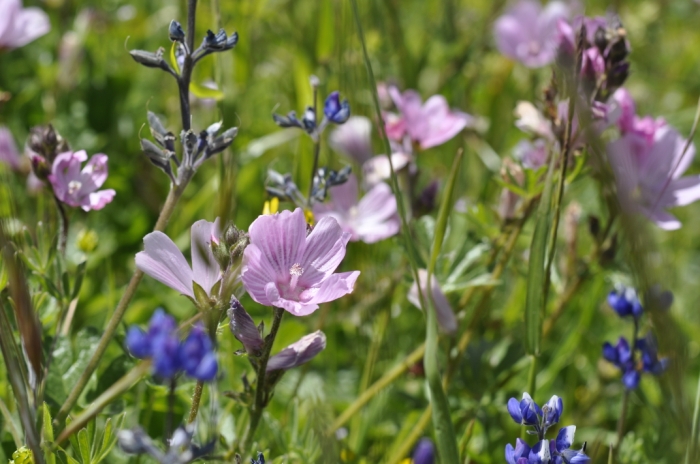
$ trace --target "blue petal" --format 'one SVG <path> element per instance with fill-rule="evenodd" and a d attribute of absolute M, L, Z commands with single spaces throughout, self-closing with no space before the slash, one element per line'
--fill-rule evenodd
<path fill-rule="evenodd" d="M 602 349 L 602 354 L 604 359 L 616 365 L 619 361 L 617 349 L 608 342 L 604 342 Z"/>
<path fill-rule="evenodd" d="M 636 370 L 632 369 L 624 373 L 622 380 L 624 385 L 629 389 L 636 389 L 640 381 L 640 373 Z"/>
<path fill-rule="evenodd" d="M 564 450 L 569 449 L 573 443 L 574 438 L 576 429 L 576 426 L 568 426 L 561 429 L 558 434 L 556 440 L 556 450 L 560 452 Z"/>
<path fill-rule="evenodd" d="M 563 411 L 563 402 L 561 398 L 555 395 L 546 403 L 547 409 L 546 424 L 550 426 L 554 424 L 558 423 L 559 420 Z"/>
<path fill-rule="evenodd" d="M 517 464 L 514 457 L 514 449 L 512 445 L 511 444 L 507 444 L 505 448 L 505 458 L 508 464 Z"/>
<path fill-rule="evenodd" d="M 142 359 L 151 356 L 152 351 L 150 342 L 145 332 L 138 327 L 132 326 L 127 332 L 125 342 L 126 348 L 134 357 Z"/>
<path fill-rule="evenodd" d="M 190 376 L 196 379 L 202 381 L 209 381 L 213 380 L 216 376 L 218 369 L 218 364 L 216 356 L 212 351 L 203 358 L 193 374 Z"/>
<path fill-rule="evenodd" d="M 523 420 L 523 424 L 530 425 L 536 425 L 539 423 L 539 419 L 542 415 L 542 412 L 540 408 L 529 395 L 528 393 L 523 393 L 523 398 L 520 403 L 520 410 Z"/>
<path fill-rule="evenodd" d="M 509 413 L 515 422 L 521 425 L 523 421 L 522 416 L 520 409 L 520 402 L 514 398 L 511 398 L 508 402 L 507 407 Z"/>
<path fill-rule="evenodd" d="M 418 443 L 415 448 L 412 457 L 414 464 L 434 464 L 435 458 L 435 453 L 434 446 L 431 440 L 427 438 L 422 438 Z"/>

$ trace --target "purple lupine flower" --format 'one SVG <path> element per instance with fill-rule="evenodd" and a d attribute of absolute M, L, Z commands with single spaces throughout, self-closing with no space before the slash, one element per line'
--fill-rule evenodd
<path fill-rule="evenodd" d="M 637 319 L 643 314 L 643 308 L 637 296 L 636 292 L 632 287 L 618 286 L 610 292 L 607 298 L 608 303 L 620 317 L 624 317 L 630 315 Z"/>
<path fill-rule="evenodd" d="M 351 116 L 345 124 L 333 130 L 329 137 L 329 143 L 332 148 L 354 159 L 357 163 L 362 164 L 373 156 L 371 141 L 372 122 L 367 118 L 362 116 Z"/>
<path fill-rule="evenodd" d="M 449 302 L 440 287 L 435 276 L 431 277 L 431 292 L 428 294 L 428 274 L 427 270 L 419 269 L 418 274 L 422 294 L 424 298 L 432 298 L 436 314 L 439 327 L 445 332 L 449 334 L 454 334 L 458 328 L 458 324 L 453 310 Z M 414 282 L 407 295 L 407 299 L 415 306 L 422 310 L 418 288 L 418 283 Z"/>
<path fill-rule="evenodd" d="M 562 413 L 563 413 L 563 402 L 561 398 L 555 395 L 545 404 L 543 408 L 544 423 L 547 428 L 553 425 L 558 423 Z"/>
<path fill-rule="evenodd" d="M 430 439 L 426 438 L 421 438 L 415 447 L 412 456 L 412 464 L 433 464 L 435 461 L 435 451 L 433 443 Z"/>
<path fill-rule="evenodd" d="M 627 213 L 642 213 L 664 230 L 674 230 L 680 228 L 681 224 L 676 218 L 665 210 L 672 207 L 687 205 L 700 199 L 700 175 L 680 177 L 689 167 L 695 154 L 695 148 L 692 143 L 688 144 L 678 132 L 665 124 L 654 131 L 653 141 L 651 145 L 640 144 L 637 135 L 627 134 L 607 145 L 607 152 L 616 180 L 618 196 L 621 206 Z"/>
<path fill-rule="evenodd" d="M 509 413 L 515 422 L 519 424 L 531 426 L 539 426 L 540 420 L 542 416 L 542 410 L 533 400 L 528 393 L 524 393 L 521 402 L 514 398 L 510 398 L 507 404 L 507 408 Z"/>
<path fill-rule="evenodd" d="M 643 370 L 654 375 L 659 375 L 665 371 L 668 366 L 668 358 L 659 358 L 657 348 L 656 341 L 652 333 L 650 331 L 645 338 L 636 340 L 636 348 L 641 352 L 642 368 Z"/>
<path fill-rule="evenodd" d="M 389 92 L 397 108 L 401 114 L 400 118 L 392 114 L 387 114 L 386 128 L 388 137 L 399 142 L 406 136 L 420 145 L 421 149 L 426 149 L 443 144 L 454 137 L 465 128 L 474 125 L 475 121 L 472 116 L 460 111 L 451 110 L 445 98 L 440 95 L 434 95 L 423 103 L 419 94 L 411 89 L 402 93 L 395 87 L 390 87 Z"/>
<path fill-rule="evenodd" d="M 587 464 L 591 459 L 585 454 L 585 450 L 574 450 L 570 449 L 573 443 L 576 426 L 569 426 L 560 429 L 557 438 L 553 440 L 541 440 L 531 449 L 527 461 L 522 462 L 532 464 Z"/>
<path fill-rule="evenodd" d="M 36 39 L 48 33 L 51 27 L 48 15 L 39 8 L 23 8 L 21 0 L 3 0 L 0 4 L 0 49 L 13 49 L 23 46 Z"/>
<path fill-rule="evenodd" d="M 20 168 L 21 158 L 13 137 L 9 130 L 4 126 L 0 126 L 0 163 L 4 163 L 10 166 L 14 170 Z"/>
<path fill-rule="evenodd" d="M 107 178 L 107 154 L 94 154 L 81 171 L 81 164 L 89 159 L 85 150 L 75 152 L 67 152 L 59 154 L 53 162 L 48 179 L 53 187 L 54 193 L 60 201 L 72 207 L 81 207 L 84 211 L 97 210 L 101 209 L 112 201 L 116 193 L 113 189 L 97 190 L 103 185 Z"/>
<path fill-rule="evenodd" d="M 127 332 L 126 339 L 126 347 L 132 355 L 140 359 L 153 358 L 153 373 L 159 377 L 166 378 L 173 378 L 180 369 L 180 359 L 178 355 L 179 341 L 177 334 L 177 325 L 174 318 L 166 313 L 161 309 L 157 309 L 150 320 L 147 333 L 136 326 L 132 326 Z"/>
<path fill-rule="evenodd" d="M 215 378 L 218 369 L 218 365 L 212 342 L 209 336 L 205 331 L 202 325 L 198 323 L 190 332 L 186 339 L 180 344 L 178 354 L 181 366 L 187 375 L 198 380 L 205 381 L 210 381 Z"/>
<path fill-rule="evenodd" d="M 184 256 L 177 246 L 167 235 L 158 231 L 150 233 L 144 237 L 144 251 L 137 253 L 136 258 L 136 265 L 141 271 L 182 294 L 194 299 L 195 295 L 193 284 L 199 285 L 206 294 L 210 296 L 213 286 L 221 279 L 221 272 L 220 267 L 213 254 L 210 244 L 213 239 L 217 241 L 220 234 L 218 218 L 214 223 L 203 220 L 195 222 L 191 228 L 191 246 L 192 266 L 191 268 Z"/>
<path fill-rule="evenodd" d="M 264 305 L 282 308 L 297 316 L 308 315 L 315 311 L 320 303 L 332 301 L 351 292 L 360 271 L 333 273 L 344 257 L 350 234 L 344 233 L 335 219 L 328 217 L 321 219 L 307 237 L 307 226 L 303 210 L 296 208 L 294 212 L 286 211 L 273 215 L 261 215 L 249 227 L 250 244 L 245 249 L 243 267 L 241 273 L 242 282 L 253 300 Z"/>
<path fill-rule="evenodd" d="M 569 8 L 563 3 L 555 1 L 542 8 L 540 2 L 535 0 L 520 0 L 511 6 L 509 10 L 494 23 L 494 31 L 497 47 L 501 53 L 531 68 L 537 68 L 545 66 L 553 62 L 556 56 L 558 44 L 558 33 L 556 25 L 558 20 L 569 16 Z"/>
<path fill-rule="evenodd" d="M 344 232 L 350 233 L 350 241 L 362 241 L 366 243 L 374 243 L 392 236 L 398 232 L 400 227 L 396 200 L 389 186 L 385 183 L 381 182 L 375 185 L 358 201 L 358 185 L 357 178 L 351 174 L 345 183 L 329 188 L 331 203 L 315 203 L 313 212 L 316 218 L 332 217 L 336 220 Z"/>
<path fill-rule="evenodd" d="M 330 121 L 336 124 L 344 124 L 350 116 L 350 107 L 346 98 L 341 103 L 338 91 L 333 91 L 326 99 L 324 103 L 324 116 Z"/>
<path fill-rule="evenodd" d="M 324 333 L 319 330 L 303 337 L 296 342 L 288 346 L 270 358 L 266 367 L 266 372 L 270 372 L 280 370 L 288 370 L 308 362 L 313 359 L 316 355 L 325 349 L 326 345 L 326 337 Z"/>
<path fill-rule="evenodd" d="M 528 460 L 530 452 L 530 448 L 528 444 L 524 441 L 519 438 L 516 438 L 516 444 L 515 449 L 511 444 L 507 444 L 505 448 L 505 457 L 507 464 L 528 464 Z"/>
<path fill-rule="evenodd" d="M 603 346 L 603 358 L 616 366 L 622 371 L 623 375 L 622 380 L 627 389 L 633 389 L 637 388 L 641 377 L 639 372 L 636 368 L 634 358 L 634 353 L 630 346 L 628 341 L 624 337 L 620 337 L 617 344 L 613 346 L 606 341 Z"/>

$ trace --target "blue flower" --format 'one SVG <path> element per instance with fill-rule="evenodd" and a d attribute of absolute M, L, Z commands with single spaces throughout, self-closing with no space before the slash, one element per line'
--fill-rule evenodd
<path fill-rule="evenodd" d="M 533 426 L 538 426 L 540 422 L 540 418 L 542 415 L 542 410 L 533 400 L 528 393 L 523 393 L 523 398 L 519 403 L 514 397 L 509 400 L 507 405 L 508 411 L 515 422 L 519 424 Z"/>
<path fill-rule="evenodd" d="M 638 319 L 643 313 L 643 308 L 634 289 L 630 287 L 618 286 L 608 294 L 608 303 L 616 312 L 620 317 L 631 316 Z"/>
<path fill-rule="evenodd" d="M 555 395 L 547 402 L 543 410 L 545 417 L 545 426 L 549 427 L 559 422 L 559 420 L 563 411 L 563 402 L 561 398 Z"/>
<path fill-rule="evenodd" d="M 265 464 L 265 460 L 263 454 L 260 452 L 258 452 L 257 459 L 251 459 L 251 464 Z"/>
<path fill-rule="evenodd" d="M 528 444 L 517 437 L 515 449 L 511 444 L 507 444 L 505 448 L 505 458 L 508 464 L 528 464 L 528 459 L 530 452 L 530 448 Z"/>
<path fill-rule="evenodd" d="M 184 371 L 191 377 L 203 381 L 209 381 L 215 378 L 218 368 L 216 356 L 213 350 L 213 346 L 210 338 L 201 325 L 197 325 L 192 330 L 186 339 L 180 344 L 179 351 L 180 362 Z"/>
<path fill-rule="evenodd" d="M 576 426 L 567 426 L 560 430 L 555 440 L 549 440 L 545 439 L 538 442 L 530 451 L 528 458 L 527 464 L 585 464 L 591 460 L 585 453 L 585 444 L 583 449 L 579 450 L 574 450 L 570 449 L 573 443 Z M 518 460 L 515 464 L 521 464 Z"/>
<path fill-rule="evenodd" d="M 642 366 L 643 370 L 653 374 L 658 375 L 665 371 L 668 366 L 668 358 L 663 358 L 659 359 L 655 340 L 652 333 L 650 331 L 644 339 L 638 339 L 636 343 L 636 348 L 641 352 Z"/>
<path fill-rule="evenodd" d="M 346 122 L 350 116 L 350 107 L 348 102 L 345 98 L 341 103 L 338 91 L 333 91 L 326 99 L 324 105 L 324 114 L 330 121 L 336 124 L 342 124 Z"/>
<path fill-rule="evenodd" d="M 427 438 L 422 438 L 418 443 L 415 448 L 412 456 L 413 464 L 433 464 L 435 461 L 435 453 L 434 446 L 431 440 Z"/>
<path fill-rule="evenodd" d="M 645 371 L 655 375 L 659 375 L 666 370 L 668 363 L 668 358 L 663 358 L 659 359 L 655 341 L 651 333 L 643 339 L 637 339 L 633 350 L 627 341 L 624 337 L 620 337 L 616 347 L 607 342 L 603 346 L 603 357 L 616 366 L 623 372 L 622 381 L 626 388 L 630 389 L 634 389 L 638 387 L 641 377 L 641 371 Z M 635 360 L 635 352 L 639 352 L 641 363 Z"/>

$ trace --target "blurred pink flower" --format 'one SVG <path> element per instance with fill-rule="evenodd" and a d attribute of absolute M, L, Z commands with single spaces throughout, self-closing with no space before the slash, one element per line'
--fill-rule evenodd
<path fill-rule="evenodd" d="M 534 141 L 526 140 L 522 140 L 514 147 L 513 151 L 514 157 L 520 161 L 523 166 L 528 169 L 536 170 L 545 165 L 548 159 L 548 151 L 547 142 L 542 139 L 535 139 Z"/>
<path fill-rule="evenodd" d="M 399 231 L 400 226 L 396 200 L 389 186 L 382 182 L 375 184 L 358 203 L 358 185 L 357 178 L 351 174 L 347 181 L 342 184 L 329 189 L 331 199 L 330 203 L 317 203 L 314 207 L 314 214 L 318 220 L 327 216 L 336 219 L 343 231 L 351 234 L 350 241 L 362 241 L 366 243 L 374 243 L 394 235 Z"/>
<path fill-rule="evenodd" d="M 298 207 L 294 212 L 286 211 L 273 215 L 260 215 L 251 225 L 249 231 L 250 244 L 246 247 L 241 277 L 246 290 L 254 301 L 267 306 L 280 307 L 297 316 L 307 315 L 315 311 L 319 304 L 331 301 L 352 292 L 356 280 L 360 272 L 333 273 L 344 257 L 350 234 L 344 233 L 335 219 L 329 217 L 321 218 L 307 237 L 307 224 L 302 210 Z"/>
<path fill-rule="evenodd" d="M 505 14 L 496 20 L 494 27 L 494 31 L 497 47 L 501 53 L 531 68 L 543 67 L 554 61 L 557 51 L 559 33 L 557 27 L 558 20 L 569 16 L 569 9 L 565 4 L 555 1 L 550 3 L 543 9 L 539 1 L 533 0 L 520 0 L 511 6 Z"/>
<path fill-rule="evenodd" d="M 59 154 L 54 161 L 51 168 L 51 173 L 48 177 L 57 198 L 68 205 L 74 207 L 80 207 L 85 211 L 102 209 L 105 205 L 111 202 L 116 193 L 113 189 L 97 190 L 107 180 L 107 155 L 103 154 L 93 155 L 81 172 L 81 163 L 87 161 L 88 157 L 85 150 L 75 152 L 67 152 Z"/>
<path fill-rule="evenodd" d="M 684 154 L 687 141 L 675 130 L 669 126 L 663 125 L 655 130 L 651 144 L 639 143 L 639 137 L 633 133 L 628 133 L 607 145 L 607 153 L 615 176 L 619 200 L 622 208 L 628 213 L 642 213 L 664 230 L 674 230 L 681 227 L 681 223 L 665 209 L 677 206 L 684 206 L 700 199 L 700 175 L 680 177 L 689 167 L 695 154 L 695 146 L 691 143 Z"/>
<path fill-rule="evenodd" d="M 474 125 L 474 117 L 460 111 L 454 111 L 450 109 L 446 99 L 440 95 L 435 95 L 429 98 L 424 104 L 419 94 L 412 90 L 407 90 L 403 94 L 395 87 L 390 87 L 388 91 L 401 115 L 390 113 L 385 114 L 387 136 L 396 141 L 402 141 L 404 135 L 408 135 L 411 140 L 418 143 L 422 149 L 426 149 L 443 144 L 454 137 L 466 127 Z"/>
<path fill-rule="evenodd" d="M 192 283 L 197 283 L 207 295 L 211 295 L 211 290 L 221 277 L 221 271 L 211 249 L 211 241 L 217 241 L 220 234 L 219 219 L 212 223 L 205 220 L 201 220 L 194 223 L 191 228 L 191 246 L 192 268 L 188 263 L 184 256 L 175 243 L 165 234 L 159 231 L 147 234 L 144 238 L 144 251 L 137 253 L 135 258 L 137 266 L 141 271 L 182 294 L 194 299 L 195 295 Z"/>
<path fill-rule="evenodd" d="M 343 124 L 336 127 L 330 135 L 329 142 L 332 148 L 350 157 L 360 164 L 363 163 L 373 156 L 371 141 L 372 122 L 367 118 L 362 116 L 352 116 Z"/>
<path fill-rule="evenodd" d="M 23 8 L 21 0 L 2 0 L 0 3 L 0 49 L 12 49 L 20 47 L 48 33 L 51 27 L 49 19 L 45 12 L 37 8 Z"/>
<path fill-rule="evenodd" d="M 0 162 L 7 164 L 14 170 L 19 169 L 21 161 L 19 153 L 13 137 L 12 135 L 6 127 L 0 125 Z"/>
<path fill-rule="evenodd" d="M 446 297 L 440 287 L 434 275 L 431 279 L 431 293 L 428 293 L 428 272 L 423 269 L 418 269 L 418 275 L 422 294 L 425 299 L 432 298 L 437 317 L 438 324 L 443 331 L 449 334 L 453 334 L 457 331 L 458 325 L 454 312 Z M 418 290 L 418 284 L 414 282 L 407 295 L 407 300 L 420 309 L 422 309 L 420 302 L 420 296 Z"/>
<path fill-rule="evenodd" d="M 609 106 L 609 123 L 615 123 L 623 135 L 630 135 L 638 138 L 638 142 L 647 145 L 652 145 L 654 141 L 654 137 L 657 130 L 667 124 L 663 118 L 654 119 L 650 116 L 640 117 L 636 115 L 636 106 L 634 100 L 625 88 L 619 88 L 612 96 Z"/>

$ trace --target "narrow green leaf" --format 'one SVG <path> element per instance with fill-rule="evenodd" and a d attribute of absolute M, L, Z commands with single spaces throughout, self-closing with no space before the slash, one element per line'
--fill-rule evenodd
<path fill-rule="evenodd" d="M 81 464 L 81 463 L 69 455 L 63 450 L 59 450 L 63 453 L 63 457 L 68 464 Z"/>
<path fill-rule="evenodd" d="M 525 313 L 526 349 L 529 354 L 538 355 L 540 350 L 542 323 L 542 314 L 545 306 L 543 287 L 546 278 L 545 273 L 545 268 L 547 245 L 552 220 L 551 215 L 551 201 L 554 184 L 553 178 L 556 156 L 550 156 L 550 162 L 544 184 L 544 188 L 535 218 L 536 222 L 530 249 L 527 285 L 527 292 Z"/>
<path fill-rule="evenodd" d="M 77 268 L 76 275 L 73 287 L 71 294 L 70 299 L 71 300 L 75 299 L 78 295 L 80 291 L 85 273 L 87 261 L 84 261 L 79 264 Z"/>
<path fill-rule="evenodd" d="M 224 99 L 224 94 L 222 90 L 210 88 L 200 84 L 191 81 L 190 86 L 190 92 L 196 97 L 200 99 L 212 99 L 216 101 L 220 101 Z"/>
<path fill-rule="evenodd" d="M 85 427 L 77 433 L 77 438 L 79 447 L 79 451 L 82 463 L 83 464 L 90 464 L 90 444 L 89 440 L 88 431 Z"/>
<path fill-rule="evenodd" d="M 52 443 L 54 440 L 54 435 L 52 421 L 48 405 L 45 402 L 42 409 L 43 415 L 43 437 L 45 442 Z M 45 444 L 44 449 L 44 453 L 46 460 L 47 464 L 56 464 L 56 454 L 52 451 Z"/>
<path fill-rule="evenodd" d="M 432 409 L 432 419 L 440 457 L 442 462 L 449 463 L 459 463 L 459 455 L 458 446 L 451 418 L 449 405 L 446 394 L 443 389 L 438 357 L 438 340 L 437 317 L 431 290 L 431 281 L 444 239 L 450 214 L 452 210 L 454 192 L 463 154 L 463 150 L 459 150 L 454 160 L 450 176 L 445 186 L 437 220 L 436 222 L 426 285 L 427 295 L 422 295 L 422 300 L 428 304 L 422 304 L 426 311 L 428 325 L 426 339 L 426 350 L 424 361 L 426 375 L 430 389 Z"/>
<path fill-rule="evenodd" d="M 62 291 L 63 289 L 62 295 L 71 295 L 69 274 L 67 270 L 61 274 L 62 280 Z"/>

